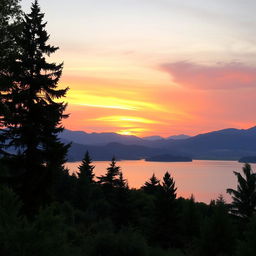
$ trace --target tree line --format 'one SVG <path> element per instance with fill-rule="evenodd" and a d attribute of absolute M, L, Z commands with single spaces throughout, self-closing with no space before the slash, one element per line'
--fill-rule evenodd
<path fill-rule="evenodd" d="M 94 165 L 87 151 L 76 174 L 70 175 L 69 170 L 65 168 L 66 156 L 69 146 L 62 143 L 57 134 L 63 130 L 62 119 L 69 117 L 65 113 L 66 103 L 58 100 L 66 95 L 69 87 L 58 89 L 58 83 L 62 75 L 63 64 L 48 62 L 49 57 L 59 49 L 48 43 L 49 39 L 43 14 L 37 1 L 32 4 L 30 13 L 24 14 L 20 7 L 19 0 L 0 0 L 0 255 L 86 255 L 90 256 L 111 255 L 165 256 L 190 255 L 200 256 L 241 255 L 250 256 L 256 253 L 256 219 L 255 215 L 256 201 L 256 175 L 249 164 L 244 165 L 243 174 L 235 172 L 238 182 L 237 189 L 230 189 L 226 191 L 232 195 L 233 202 L 228 205 L 221 196 L 208 204 L 196 202 L 193 196 L 189 199 L 177 198 L 177 187 L 169 171 L 160 180 L 153 174 L 140 189 L 131 189 L 115 159 L 111 161 L 104 176 L 95 177 Z"/>

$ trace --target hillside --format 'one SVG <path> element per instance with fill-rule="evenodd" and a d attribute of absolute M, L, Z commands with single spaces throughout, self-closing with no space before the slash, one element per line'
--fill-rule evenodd
<path fill-rule="evenodd" d="M 120 159 L 139 159 L 161 154 L 167 154 L 187 156 L 196 159 L 210 159 L 237 160 L 245 156 L 252 155 L 256 155 L 256 127 L 245 130 L 235 129 L 226 129 L 197 135 L 197 136 L 177 140 L 171 139 L 162 139 L 150 140 L 141 138 L 134 136 L 126 136 L 113 133 L 95 133 L 89 134 L 84 132 L 80 132 L 65 130 L 61 137 L 64 142 L 73 142 L 72 146 L 69 153 L 69 160 L 74 161 L 79 161 L 87 149 L 90 152 L 95 160 L 108 160 L 114 155 Z"/>

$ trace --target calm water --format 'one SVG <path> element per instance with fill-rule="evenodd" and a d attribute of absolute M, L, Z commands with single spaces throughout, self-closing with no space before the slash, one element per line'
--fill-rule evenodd
<path fill-rule="evenodd" d="M 211 199 L 216 199 L 221 193 L 227 201 L 230 201 L 230 196 L 226 194 L 226 188 L 236 188 L 237 184 L 237 181 L 233 171 L 242 171 L 243 164 L 233 161 L 219 161 L 197 160 L 190 162 L 179 163 L 173 162 L 147 162 L 143 160 L 134 161 L 121 161 L 117 163 L 120 167 L 131 188 L 138 188 L 142 186 L 146 180 L 150 178 L 153 173 L 161 180 L 166 171 L 169 171 L 174 178 L 176 183 L 178 196 L 182 196 L 186 198 L 190 197 L 192 193 L 197 201 L 201 201 L 209 203 Z M 105 161 L 94 161 L 96 177 L 105 174 L 109 163 Z M 76 172 L 80 162 L 76 162 L 72 163 L 66 163 L 71 172 Z M 253 170 L 256 171 L 256 164 L 252 164 Z"/>

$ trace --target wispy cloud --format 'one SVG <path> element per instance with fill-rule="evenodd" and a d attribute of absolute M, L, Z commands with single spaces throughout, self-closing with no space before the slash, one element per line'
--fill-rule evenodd
<path fill-rule="evenodd" d="M 121 97 L 123 95 L 120 95 L 120 98 L 116 97 L 107 96 L 99 95 L 94 95 L 85 93 L 82 91 L 74 91 L 74 90 L 69 93 L 68 101 L 70 104 L 90 107 L 99 108 L 107 108 L 114 109 L 129 110 L 133 111 L 144 110 L 152 110 L 165 111 L 162 106 L 153 103 L 142 101 L 130 99 L 126 99 Z"/>
<path fill-rule="evenodd" d="M 240 88 L 245 88 L 252 87 L 256 88 L 256 67 L 247 66 L 241 63 L 236 62 L 232 63 L 218 63 L 213 66 L 206 66 L 193 63 L 189 62 L 175 62 L 173 63 L 168 63 L 160 65 L 160 69 L 167 72 L 171 75 L 174 82 L 181 86 L 195 89 L 204 90 L 230 90 Z"/>
<path fill-rule="evenodd" d="M 107 117 L 102 117 L 94 119 L 92 120 L 98 121 L 115 122 L 121 122 L 130 123 L 128 122 L 135 123 L 142 123 L 147 124 L 160 123 L 160 122 L 153 120 L 147 119 L 147 118 L 132 116 L 105 116 Z"/>

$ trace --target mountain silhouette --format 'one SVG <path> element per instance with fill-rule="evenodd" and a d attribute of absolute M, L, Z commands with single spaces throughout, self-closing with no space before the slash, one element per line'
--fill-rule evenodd
<path fill-rule="evenodd" d="M 249 129 L 238 129 L 230 128 L 206 133 L 183 139 L 163 138 L 156 138 L 152 140 L 147 138 L 141 138 L 134 136 L 129 136 L 112 133 L 91 133 L 91 134 L 79 131 L 75 131 L 65 130 L 60 137 L 64 142 L 73 142 L 68 157 L 69 161 L 80 161 L 87 149 L 92 155 L 95 160 L 109 160 L 114 154 L 119 159 L 142 159 L 158 155 L 168 154 L 178 156 L 186 156 L 195 159 L 237 160 L 243 157 L 256 155 L 256 126 Z"/>

